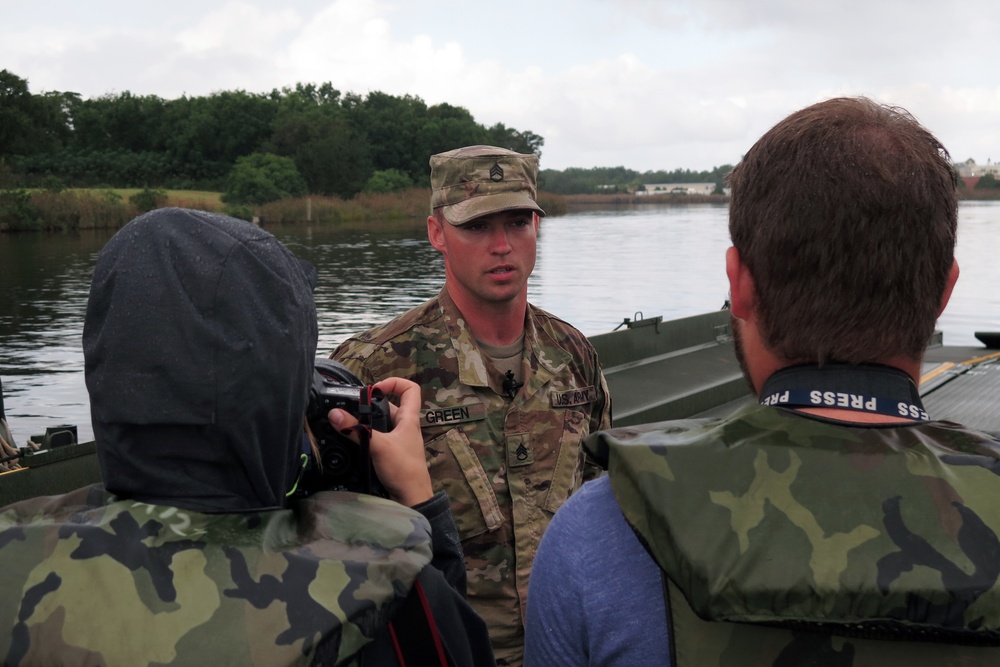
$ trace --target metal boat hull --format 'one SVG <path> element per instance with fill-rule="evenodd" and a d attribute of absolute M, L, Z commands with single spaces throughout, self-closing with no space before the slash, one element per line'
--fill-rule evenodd
<path fill-rule="evenodd" d="M 723 416 L 753 398 L 743 378 L 734 351 L 727 309 L 665 322 L 660 317 L 625 321 L 619 330 L 590 337 L 602 362 L 611 395 L 614 424 L 624 426 L 681 418 Z M 926 408 L 933 418 L 958 422 L 1000 436 L 1000 351 L 979 347 L 946 347 L 938 336 L 927 349 L 920 389 Z M 43 449 L 21 459 L 22 469 L 0 474 L 0 507 L 31 496 L 60 494 L 100 480 L 94 442 Z"/>

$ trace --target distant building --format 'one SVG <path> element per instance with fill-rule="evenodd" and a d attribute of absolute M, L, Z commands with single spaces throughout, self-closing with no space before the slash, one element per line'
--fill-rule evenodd
<path fill-rule="evenodd" d="M 1000 164 L 992 164 L 989 159 L 986 165 L 977 165 L 975 161 L 971 158 L 966 161 L 957 165 L 959 176 L 965 179 L 975 177 L 981 177 L 987 174 L 991 174 L 1000 181 Z"/>
<path fill-rule="evenodd" d="M 643 189 L 639 189 L 636 193 L 638 195 L 654 195 L 665 194 L 686 195 L 690 194 L 701 195 L 707 195 L 712 194 L 716 188 L 716 183 L 655 183 L 653 184 L 643 184 Z"/>

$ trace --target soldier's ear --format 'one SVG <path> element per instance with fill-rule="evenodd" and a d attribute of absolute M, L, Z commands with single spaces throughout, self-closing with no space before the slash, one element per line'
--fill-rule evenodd
<path fill-rule="evenodd" d="M 726 271 L 730 287 L 730 309 L 733 316 L 739 319 L 750 320 L 755 308 L 755 292 L 753 279 L 735 247 L 729 247 L 726 252 Z"/>
<path fill-rule="evenodd" d="M 445 244 L 444 237 L 443 222 L 439 220 L 433 214 L 427 217 L 427 228 L 428 238 L 432 246 L 439 251 L 444 252 Z"/>

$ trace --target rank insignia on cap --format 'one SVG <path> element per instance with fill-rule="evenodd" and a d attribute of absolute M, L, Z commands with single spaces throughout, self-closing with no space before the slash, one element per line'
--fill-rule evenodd
<path fill-rule="evenodd" d="M 504 177 L 504 172 L 502 168 L 496 161 L 490 170 L 490 180 L 497 182 L 502 181 Z"/>

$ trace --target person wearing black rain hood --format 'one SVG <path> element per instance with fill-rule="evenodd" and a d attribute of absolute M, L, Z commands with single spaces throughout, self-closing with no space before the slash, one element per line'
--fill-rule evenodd
<path fill-rule="evenodd" d="M 485 626 L 464 599 L 464 563 L 446 496 L 432 494 L 418 422 L 419 387 L 396 378 L 376 385 L 385 394 L 398 396 L 389 433 L 371 433 L 371 460 L 390 498 L 326 490 L 291 499 L 302 468 L 304 421 L 316 362 L 317 318 L 312 292 L 316 273 L 264 230 L 227 216 L 174 208 L 154 211 L 134 219 L 110 240 L 97 259 L 83 332 L 85 371 L 103 483 L 58 496 L 31 499 L 0 509 L 0 629 L 0 656 L 6 664 L 407 664 L 493 665 Z M 330 424 L 344 432 L 358 421 L 346 411 L 332 410 Z"/>

